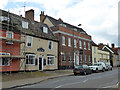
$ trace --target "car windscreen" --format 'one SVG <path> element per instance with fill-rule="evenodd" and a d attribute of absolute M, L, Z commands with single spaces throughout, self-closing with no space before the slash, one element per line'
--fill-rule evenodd
<path fill-rule="evenodd" d="M 75 66 L 75 68 L 83 68 L 83 66 Z"/>
<path fill-rule="evenodd" d="M 94 62 L 93 66 L 99 66 L 99 64 L 95 63 Z"/>

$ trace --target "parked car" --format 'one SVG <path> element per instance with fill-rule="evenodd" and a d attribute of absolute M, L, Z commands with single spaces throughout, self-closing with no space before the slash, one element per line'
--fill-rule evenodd
<path fill-rule="evenodd" d="M 112 70 L 112 66 L 110 64 L 106 63 L 107 70 Z"/>
<path fill-rule="evenodd" d="M 88 65 L 81 65 L 79 66 L 75 66 L 73 70 L 74 75 L 81 74 L 85 74 L 83 75 L 89 74 L 93 73 L 92 72 Z"/>
<path fill-rule="evenodd" d="M 95 72 L 103 71 L 104 72 L 106 68 L 105 63 L 101 62 L 97 63 L 95 63 L 91 66 L 89 66 L 92 71 Z"/>

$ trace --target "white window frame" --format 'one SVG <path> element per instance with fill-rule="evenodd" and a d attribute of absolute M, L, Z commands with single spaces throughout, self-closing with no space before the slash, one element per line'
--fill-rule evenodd
<path fill-rule="evenodd" d="M 27 35 L 26 40 L 27 38 L 26 43 L 27 41 L 26 46 L 28 47 L 32 47 L 33 41 L 33 37 L 29 36 L 28 37 Z M 32 41 L 28 42 L 28 38 L 31 38 L 31 40 Z M 31 44 L 31 46 L 28 46 L 28 43 L 32 43 Z"/>
<path fill-rule="evenodd" d="M 90 59 L 91 56 L 89 54 L 88 58 L 88 62 L 91 62 L 91 57 Z"/>
<path fill-rule="evenodd" d="M 47 65 L 55 65 L 55 56 L 47 56 Z M 53 59 L 53 64 L 48 64 L 49 60 L 48 61 L 48 57 L 52 57 Z"/>
<path fill-rule="evenodd" d="M 48 49 L 50 50 L 54 49 L 53 48 L 53 43 L 54 42 L 50 41 L 48 41 Z M 49 48 L 50 42 L 51 42 L 51 49 Z"/>
<path fill-rule="evenodd" d="M 90 43 L 88 43 L 88 50 L 90 50 Z"/>
<path fill-rule="evenodd" d="M 84 40 L 84 48 L 86 51 L 86 42 Z"/>
<path fill-rule="evenodd" d="M 44 33 L 48 33 L 48 28 L 47 27 L 43 27 L 43 31 Z"/>
<path fill-rule="evenodd" d="M 13 32 L 9 31 L 7 31 L 6 34 L 6 38 L 13 39 L 14 37 Z M 9 38 L 9 36 L 10 36 L 10 37 Z"/>
<path fill-rule="evenodd" d="M 65 36 L 62 36 L 62 45 L 65 46 Z"/>
<path fill-rule="evenodd" d="M 28 22 L 24 21 L 22 21 L 22 28 L 27 29 L 28 29 Z"/>
<path fill-rule="evenodd" d="M 26 65 L 35 65 L 35 54 L 26 54 L 26 58 L 28 56 L 34 56 L 34 57 L 33 61 L 34 59 L 33 64 L 27 64 L 26 62 Z M 26 61 L 26 60 L 25 59 L 25 61 Z"/>
<path fill-rule="evenodd" d="M 74 39 L 74 48 L 77 48 L 77 41 L 78 40 Z"/>
<path fill-rule="evenodd" d="M 82 49 L 82 42 L 83 41 L 79 40 L 79 48 Z"/>
<path fill-rule="evenodd" d="M 62 24 L 63 27 L 67 27 L 66 24 Z"/>
<path fill-rule="evenodd" d="M 68 38 L 68 46 L 71 47 L 71 38 Z"/>

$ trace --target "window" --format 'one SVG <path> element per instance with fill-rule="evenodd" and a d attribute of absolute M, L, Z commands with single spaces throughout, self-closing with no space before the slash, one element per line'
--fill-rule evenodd
<path fill-rule="evenodd" d="M 28 29 L 28 22 L 22 21 L 22 28 L 27 29 Z"/>
<path fill-rule="evenodd" d="M 80 63 L 82 63 L 82 55 L 80 55 Z"/>
<path fill-rule="evenodd" d="M 74 39 L 74 47 L 77 48 L 77 41 L 78 40 Z"/>
<path fill-rule="evenodd" d="M 88 50 L 90 50 L 90 43 L 88 43 Z"/>
<path fill-rule="evenodd" d="M 96 58 L 94 58 L 94 63 L 96 63 Z"/>
<path fill-rule="evenodd" d="M 86 55 L 84 55 L 85 62 L 86 64 Z"/>
<path fill-rule="evenodd" d="M 65 58 L 65 53 L 62 53 L 62 61 L 66 61 Z"/>
<path fill-rule="evenodd" d="M 48 65 L 54 65 L 54 56 L 48 56 L 47 58 L 48 60 L 47 61 Z"/>
<path fill-rule="evenodd" d="M 62 45 L 65 45 L 65 36 L 62 36 Z"/>
<path fill-rule="evenodd" d="M 75 29 L 74 27 L 74 31 L 77 31 L 76 27 Z"/>
<path fill-rule="evenodd" d="M 80 39 L 79 44 L 79 48 L 82 49 L 82 41 Z"/>
<path fill-rule="evenodd" d="M 71 53 L 68 53 L 68 61 L 71 62 Z"/>
<path fill-rule="evenodd" d="M 35 55 L 33 54 L 29 54 L 27 55 L 26 56 L 26 64 L 31 65 L 35 65 Z"/>
<path fill-rule="evenodd" d="M 94 47 L 94 53 L 96 53 L 96 47 Z"/>
<path fill-rule="evenodd" d="M 43 27 L 43 31 L 44 33 L 48 33 L 48 28 L 47 27 Z"/>
<path fill-rule="evenodd" d="M 13 32 L 7 31 L 6 33 L 6 37 L 12 39 L 13 39 Z"/>
<path fill-rule="evenodd" d="M 84 49 L 86 49 L 86 42 L 84 42 Z"/>
<path fill-rule="evenodd" d="M 89 54 L 89 64 L 91 61 L 90 55 Z"/>
<path fill-rule="evenodd" d="M 68 46 L 71 47 L 71 38 L 68 38 Z"/>
<path fill-rule="evenodd" d="M 101 54 L 102 59 L 103 58 L 103 54 Z"/>
<path fill-rule="evenodd" d="M 66 27 L 66 25 L 64 24 L 61 25 L 64 27 Z"/>
<path fill-rule="evenodd" d="M 52 42 L 50 40 L 48 43 L 48 47 L 51 51 L 52 47 Z"/>
<path fill-rule="evenodd" d="M 32 47 L 33 37 L 27 36 L 27 47 Z"/>
<path fill-rule="evenodd" d="M 9 22 L 11 20 L 9 18 L 4 16 L 0 16 L 0 21 L 5 21 Z"/>
<path fill-rule="evenodd" d="M 9 66 L 10 64 L 10 59 L 8 58 L 2 58 L 2 66 Z"/>

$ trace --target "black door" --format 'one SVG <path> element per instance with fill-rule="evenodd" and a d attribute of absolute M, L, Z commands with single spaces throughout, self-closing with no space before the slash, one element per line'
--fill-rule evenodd
<path fill-rule="evenodd" d="M 42 57 L 39 57 L 39 70 L 42 70 Z"/>

